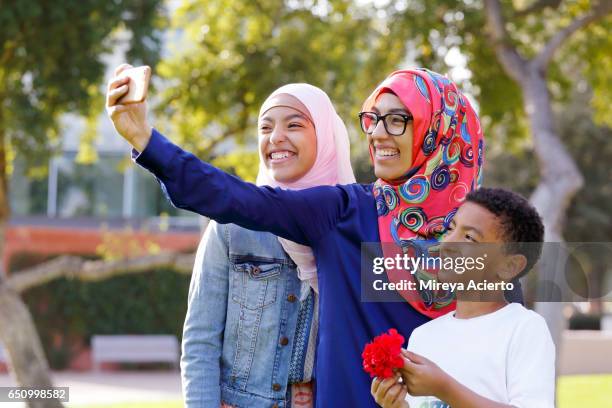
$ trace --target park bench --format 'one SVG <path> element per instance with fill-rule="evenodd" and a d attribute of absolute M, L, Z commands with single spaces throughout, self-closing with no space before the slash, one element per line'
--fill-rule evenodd
<path fill-rule="evenodd" d="M 166 363 L 170 363 L 177 370 L 180 356 L 179 351 L 179 345 L 176 337 L 172 335 L 94 335 L 92 338 L 92 361 L 94 370 L 99 370 L 102 363 L 157 363 L 161 362 Z"/>

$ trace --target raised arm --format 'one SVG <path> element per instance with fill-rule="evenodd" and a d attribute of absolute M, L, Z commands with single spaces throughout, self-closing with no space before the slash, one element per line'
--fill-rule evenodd
<path fill-rule="evenodd" d="M 106 99 L 107 112 L 117 132 L 141 154 L 135 154 L 136 161 L 156 176 L 167 196 L 176 207 L 203 214 L 222 223 L 235 223 L 252 230 L 268 231 L 301 244 L 309 245 L 335 225 L 347 201 L 347 196 L 342 188 L 330 187 L 320 187 L 298 192 L 257 186 L 244 182 L 217 169 L 171 143 L 148 124 L 146 100 L 138 103 L 122 104 L 121 97 L 127 93 L 131 82 L 123 72 L 132 66 L 123 63 L 116 70 L 108 85 Z"/>
<path fill-rule="evenodd" d="M 261 187 L 245 182 L 206 163 L 172 143 L 153 128 L 151 136 L 142 153 L 133 152 L 136 162 L 154 174 L 160 183 L 164 191 L 174 206 L 204 215 L 222 223 L 234 223 L 252 230 L 268 231 L 301 244 L 310 245 L 337 223 L 348 199 L 344 189 L 339 187 L 324 186 L 298 191 L 284 190 L 279 188 Z"/>

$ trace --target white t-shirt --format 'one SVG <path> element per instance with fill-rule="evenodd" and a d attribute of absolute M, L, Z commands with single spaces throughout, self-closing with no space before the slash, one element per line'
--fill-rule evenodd
<path fill-rule="evenodd" d="M 520 408 L 553 408 L 555 391 L 555 347 L 544 319 L 536 313 L 525 308 L 520 304 L 512 303 L 492 313 L 468 319 L 457 319 L 452 312 L 431 321 L 415 329 L 408 340 L 407 349 L 423 356 L 432 361 L 456 380 L 481 396 Z M 446 408 L 449 406 L 434 397 L 415 397 L 408 395 L 406 399 L 411 408 Z"/>

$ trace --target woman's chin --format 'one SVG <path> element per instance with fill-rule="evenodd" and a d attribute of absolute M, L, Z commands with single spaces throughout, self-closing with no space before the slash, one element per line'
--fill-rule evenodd
<path fill-rule="evenodd" d="M 289 183 L 294 182 L 299 179 L 299 175 L 297 175 L 295 171 L 291 171 L 288 169 L 273 169 L 270 173 L 271 177 L 277 182 L 282 183 Z"/>
<path fill-rule="evenodd" d="M 390 169 L 386 166 L 382 166 L 376 165 L 375 169 L 375 173 L 376 177 L 387 181 L 392 181 L 398 179 L 402 176 L 403 173 L 394 169 Z"/>

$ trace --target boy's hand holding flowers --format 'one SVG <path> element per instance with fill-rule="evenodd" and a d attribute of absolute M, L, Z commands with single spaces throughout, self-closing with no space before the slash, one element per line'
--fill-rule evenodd
<path fill-rule="evenodd" d="M 371 393 L 377 404 L 384 408 L 409 408 L 409 404 L 405 400 L 407 392 L 406 386 L 400 382 L 400 376 L 395 376 L 390 378 L 382 379 L 376 377 L 372 382 L 371 389 Z"/>
<path fill-rule="evenodd" d="M 374 340 L 366 345 L 362 354 L 364 370 L 369 373 L 371 377 L 375 377 L 372 382 L 371 387 L 371 393 L 377 403 L 384 408 L 408 408 L 408 404 L 405 400 L 407 392 L 406 387 L 402 384 L 398 370 L 404 366 L 404 359 L 401 354 L 404 341 L 404 337 L 398 333 L 396 329 L 390 329 L 389 331 L 374 338 Z"/>
<path fill-rule="evenodd" d="M 405 400 L 407 392 L 414 396 L 434 396 L 442 400 L 446 399 L 445 392 L 448 385 L 455 380 L 434 363 L 426 358 L 415 353 L 402 349 L 401 356 L 404 365 L 396 371 L 401 375 L 402 382 L 398 375 L 391 377 L 381 378 L 377 377 L 373 380 L 371 388 L 371 393 L 377 403 L 384 408 L 408 408 L 409 406 Z"/>
<path fill-rule="evenodd" d="M 447 387 L 454 379 L 434 363 L 426 358 L 415 353 L 406 350 L 402 350 L 404 365 L 399 371 L 409 394 L 415 396 L 435 396 L 445 401 L 445 391 Z"/>

